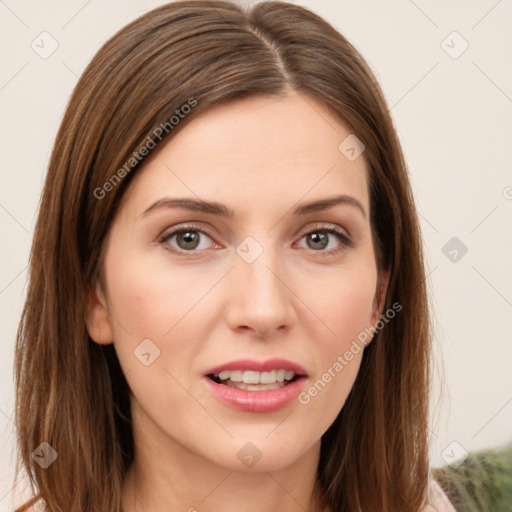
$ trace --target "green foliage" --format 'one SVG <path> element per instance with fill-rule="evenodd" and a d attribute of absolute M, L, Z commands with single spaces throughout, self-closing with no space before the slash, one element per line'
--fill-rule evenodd
<path fill-rule="evenodd" d="M 458 512 L 512 512 L 512 444 L 503 448 L 470 453 L 469 457 L 458 468 L 454 469 L 449 466 L 433 469 L 433 476 L 441 486 Z"/>

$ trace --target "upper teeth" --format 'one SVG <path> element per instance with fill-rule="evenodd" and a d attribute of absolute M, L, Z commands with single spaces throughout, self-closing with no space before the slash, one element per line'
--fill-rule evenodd
<path fill-rule="evenodd" d="M 219 380 L 225 380 L 229 379 L 233 382 L 243 382 L 249 384 L 271 384 L 277 382 L 282 382 L 285 380 L 291 380 L 295 375 L 294 371 L 289 371 L 282 369 L 265 372 L 236 370 L 232 371 L 223 371 L 218 374 Z"/>

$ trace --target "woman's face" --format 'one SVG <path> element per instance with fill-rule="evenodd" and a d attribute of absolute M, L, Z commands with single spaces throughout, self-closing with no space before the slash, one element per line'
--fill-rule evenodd
<path fill-rule="evenodd" d="M 113 343 L 130 387 L 134 423 L 160 454 L 181 449 L 231 470 L 270 470 L 285 467 L 319 446 L 319 440 L 341 410 L 358 373 L 363 351 L 355 349 L 354 340 L 378 320 L 376 296 L 378 283 L 374 247 L 371 236 L 368 189 L 364 153 L 359 157 L 349 130 L 313 98 L 294 93 L 284 98 L 249 98 L 215 108 L 200 115 L 174 137 L 138 171 L 125 195 L 105 241 L 103 265 L 104 287 L 98 286 L 88 317 L 88 332 L 97 343 Z M 326 208 L 321 202 L 335 198 L 341 198 Z M 299 379 L 285 385 L 292 376 Z"/>

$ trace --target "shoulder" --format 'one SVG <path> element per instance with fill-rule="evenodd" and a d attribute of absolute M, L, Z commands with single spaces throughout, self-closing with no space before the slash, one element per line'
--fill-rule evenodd
<path fill-rule="evenodd" d="M 435 479 L 431 478 L 429 482 L 428 489 L 428 505 L 420 512 L 456 512 L 456 510 L 449 500 L 441 487 Z"/>

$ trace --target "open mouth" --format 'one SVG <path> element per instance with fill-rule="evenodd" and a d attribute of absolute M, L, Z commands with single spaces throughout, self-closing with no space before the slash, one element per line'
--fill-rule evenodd
<path fill-rule="evenodd" d="M 306 384 L 308 377 L 305 369 L 298 364 L 282 359 L 275 358 L 264 362 L 247 359 L 229 362 L 209 369 L 202 375 L 210 390 L 218 400 L 232 408 L 248 412 L 267 413 L 277 411 L 293 402 Z"/>
<path fill-rule="evenodd" d="M 284 387 L 301 378 L 302 376 L 290 370 L 279 369 L 266 372 L 262 372 L 246 370 L 223 371 L 218 374 L 208 374 L 207 377 L 211 379 L 215 383 L 247 391 L 265 391 L 277 389 Z"/>

